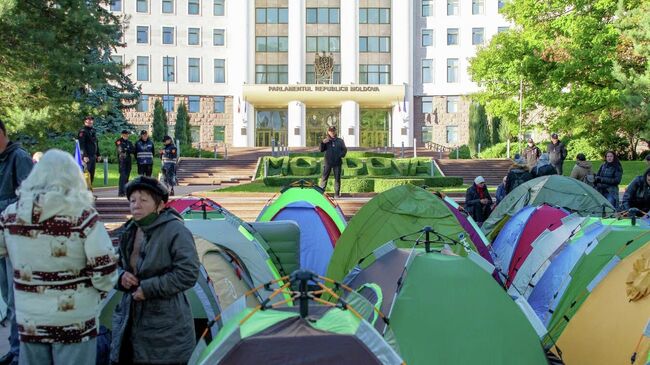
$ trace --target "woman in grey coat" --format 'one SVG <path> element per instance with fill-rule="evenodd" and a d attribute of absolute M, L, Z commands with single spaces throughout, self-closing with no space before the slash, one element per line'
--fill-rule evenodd
<path fill-rule="evenodd" d="M 188 362 L 195 345 L 195 334 L 192 313 L 185 291 L 193 287 L 197 281 L 200 265 L 192 234 L 184 225 L 181 217 L 172 209 L 165 209 L 164 204 L 168 198 L 168 191 L 155 179 L 141 175 L 126 186 L 126 191 L 133 217 L 128 223 L 119 245 L 121 271 L 117 289 L 125 292 L 113 315 L 113 335 L 111 347 L 111 361 L 120 364 L 184 364 Z"/>

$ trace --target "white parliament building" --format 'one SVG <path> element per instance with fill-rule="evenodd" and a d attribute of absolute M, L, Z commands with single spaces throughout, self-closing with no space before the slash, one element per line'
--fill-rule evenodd
<path fill-rule="evenodd" d="M 413 146 L 431 142 L 450 147 L 468 143 L 469 99 L 465 97 L 478 89 L 466 72 L 470 57 L 496 33 L 508 29 L 509 24 L 499 13 L 503 0 L 112 0 L 110 11 L 129 18 L 124 35 L 125 47 L 115 50 L 114 61 L 123 63 L 134 82 L 142 87 L 142 96 L 136 108 L 126 112 L 127 119 L 139 129 L 151 129 L 155 99 L 161 99 L 172 127 L 178 106 L 183 101 L 189 109 L 193 141 L 207 147 L 215 144 L 242 147 L 270 146 L 273 142 L 291 147 L 316 147 L 329 126 L 335 126 L 349 147 Z"/>

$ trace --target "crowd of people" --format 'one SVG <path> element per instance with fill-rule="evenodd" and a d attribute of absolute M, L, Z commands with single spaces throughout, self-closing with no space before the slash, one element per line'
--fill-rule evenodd
<path fill-rule="evenodd" d="M 485 184 L 485 180 L 482 176 L 478 176 L 466 192 L 465 209 L 474 219 L 477 223 L 481 224 L 486 220 L 490 213 L 505 197 L 509 193 L 522 184 L 537 177 L 563 174 L 563 164 L 567 156 L 567 150 L 565 146 L 559 139 L 557 134 L 553 133 L 550 142 L 547 147 L 547 152 L 543 153 L 530 137 L 522 155 L 516 154 L 513 164 L 506 175 L 496 189 L 494 202 Z M 592 165 L 583 153 L 577 153 L 576 162 L 569 176 L 593 187 L 607 199 L 619 212 L 627 212 L 633 208 L 638 209 L 634 214 L 643 215 L 650 210 L 650 154 L 646 159 L 649 169 L 642 175 L 635 178 L 626 188 L 623 198 L 619 202 L 619 188 L 623 175 L 623 167 L 615 153 L 611 151 L 607 151 L 604 156 L 604 160 L 596 173 L 592 169 Z"/>

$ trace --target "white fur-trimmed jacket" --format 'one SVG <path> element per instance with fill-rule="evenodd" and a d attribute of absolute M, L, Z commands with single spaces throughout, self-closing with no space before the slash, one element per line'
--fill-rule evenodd
<path fill-rule="evenodd" d="M 87 209 L 77 216 L 53 215 L 47 213 L 36 199 L 23 202 L 31 205 L 31 217 L 17 213 L 17 204 L 21 205 L 21 200 L 9 206 L 2 214 L 0 221 L 0 255 L 9 257 L 14 267 L 14 285 L 16 316 L 21 341 L 41 343 L 78 343 L 96 337 L 98 325 L 97 320 L 102 299 L 114 286 L 117 280 L 116 259 L 111 241 L 103 224 L 99 222 L 97 212 L 92 208 Z M 24 207 L 20 207 L 21 212 L 25 211 Z"/>

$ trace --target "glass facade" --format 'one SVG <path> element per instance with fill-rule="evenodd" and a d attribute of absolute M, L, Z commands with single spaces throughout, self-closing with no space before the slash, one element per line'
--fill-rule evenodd
<path fill-rule="evenodd" d="M 330 126 L 335 126 L 340 132 L 340 111 L 337 107 L 336 109 L 307 109 L 306 114 L 306 146 L 310 147 L 319 146 L 321 141 L 325 138 L 327 130 Z"/>
<path fill-rule="evenodd" d="M 287 113 L 286 109 L 278 110 L 265 110 L 261 109 L 256 111 L 255 126 L 255 147 L 269 147 L 272 145 L 272 141 L 275 141 L 276 145 L 286 145 L 287 143 L 288 126 L 287 119 Z"/>
<path fill-rule="evenodd" d="M 390 123 L 390 110 L 372 109 L 360 110 L 360 147 L 384 147 L 389 145 Z"/>

